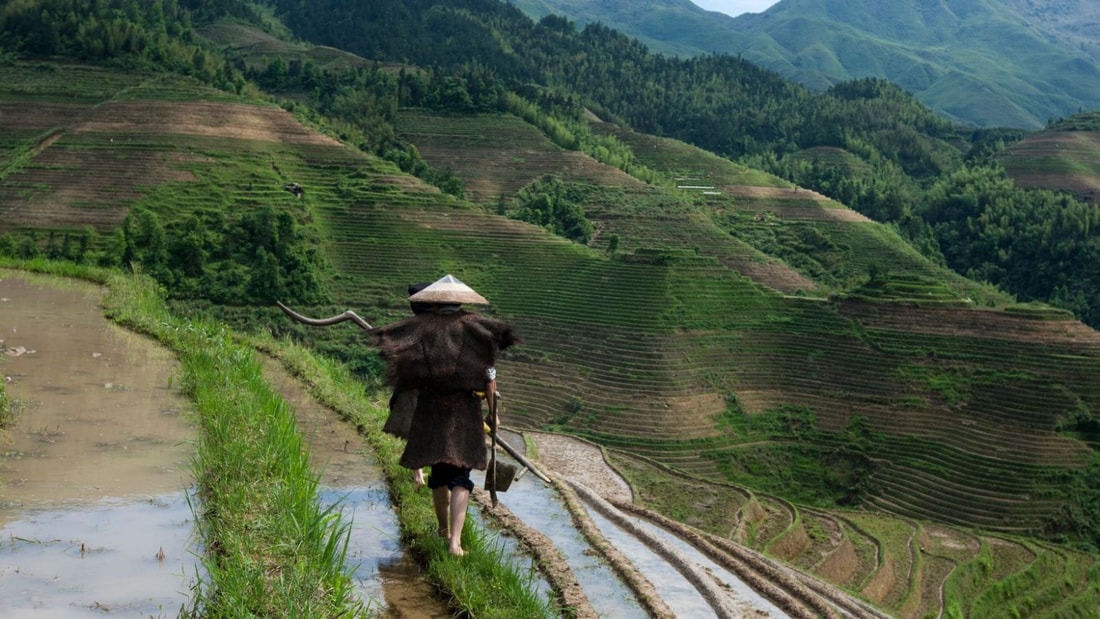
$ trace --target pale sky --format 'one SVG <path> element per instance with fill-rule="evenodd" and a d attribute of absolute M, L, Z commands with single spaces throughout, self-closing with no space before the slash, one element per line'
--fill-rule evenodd
<path fill-rule="evenodd" d="M 711 11 L 718 11 L 732 16 L 736 16 L 746 12 L 757 13 L 763 12 L 770 7 L 778 2 L 778 0 L 692 0 L 693 3 L 702 8 Z"/>

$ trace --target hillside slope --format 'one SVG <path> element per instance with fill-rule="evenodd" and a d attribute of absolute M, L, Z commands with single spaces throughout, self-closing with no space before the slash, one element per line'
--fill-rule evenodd
<path fill-rule="evenodd" d="M 897 2 L 888 4 L 831 0 L 783 0 L 761 14 L 747 14 L 734 18 L 704 11 L 687 0 L 654 0 L 595 4 L 570 0 L 511 0 L 530 15 L 561 14 L 581 24 L 599 22 L 638 38 L 657 52 L 682 56 L 716 53 L 738 56 L 816 90 L 839 82 L 866 77 L 886 78 L 917 96 L 924 104 L 954 120 L 982 127 L 1002 126 L 1035 129 L 1049 120 L 1100 107 L 1100 92 L 1091 86 L 1100 79 L 1100 6 L 1084 0 L 1045 0 L 1041 2 L 1014 0 L 954 0 L 938 3 Z"/>
<path fill-rule="evenodd" d="M 396 128 L 430 160 L 449 166 L 469 185 L 472 201 L 459 200 L 307 128 L 282 109 L 209 91 L 188 80 L 43 64 L 2 68 L 0 98 L 13 113 L 0 116 L 3 135 L 0 233 L 32 228 L 44 237 L 93 225 L 108 233 L 137 205 L 174 220 L 206 208 L 230 213 L 271 206 L 315 225 L 332 272 L 327 282 L 336 308 L 353 308 L 375 323 L 405 315 L 404 286 L 450 271 L 494 302 L 489 311 L 510 319 L 527 341 L 499 363 L 508 423 L 521 428 L 556 429 L 589 438 L 617 453 L 636 473 L 646 468 L 746 489 L 715 511 L 716 531 L 800 564 L 909 617 L 937 607 L 946 574 L 919 596 L 920 578 L 899 579 L 894 571 L 938 560 L 888 543 L 879 526 L 934 528 L 936 522 L 1010 535 L 1056 535 L 1073 524 L 1065 519 L 1090 496 L 1076 486 L 1093 456 L 1086 442 L 1064 432 L 1071 420 L 1100 406 L 1100 335 L 1058 311 L 1013 305 L 1004 297 L 924 260 L 887 227 L 864 220 L 843 206 L 673 140 L 657 139 L 598 122 L 593 130 L 614 134 L 668 181 L 646 185 L 576 152 L 563 151 L 518 118 L 507 115 L 439 115 L 414 109 L 400 111 Z M 523 186 L 551 173 L 579 187 L 585 212 L 601 232 L 585 247 L 499 214 Z M 1020 573 L 1013 591 L 1048 591 L 1051 581 L 1024 578 L 1031 569 L 1072 566 L 1073 595 L 1041 604 L 1096 604 L 1096 590 L 1087 586 L 1093 558 L 1012 537 L 1006 544 L 1032 558 L 988 560 L 1005 580 Z M 863 563 L 840 578 L 802 552 L 822 552 L 809 521 L 839 532 L 833 540 L 867 548 L 879 542 L 898 555 Z M 966 583 L 969 592 L 1000 602 L 1000 580 L 985 576 Z M 243 308 L 279 332 L 290 332 L 273 308 Z M 361 349 L 358 333 L 334 333 L 351 349 Z M 950 559 L 974 571 L 983 554 Z M 838 502 L 862 506 L 804 519 L 801 514 L 837 510 Z M 870 515 L 880 510 L 902 518 L 885 525 Z M 283 188 L 293 181 L 305 190 L 300 199 Z M 684 518 L 711 518 L 699 507 Z M 321 315 L 329 306 L 302 309 Z"/>
<path fill-rule="evenodd" d="M 1076 115 L 1045 130 L 1031 134 L 1007 148 L 1000 158 L 1002 164 L 1018 186 L 1062 190 L 1071 192 L 1084 202 L 1100 203 L 1100 112 Z"/>
<path fill-rule="evenodd" d="M 592 247 L 605 248 L 603 239 L 617 234 L 623 259 L 570 264 L 568 280 L 549 279 L 558 295 L 555 312 L 563 322 L 528 327 L 537 346 L 556 353 L 521 371 L 515 381 L 543 380 L 548 371 L 569 390 L 540 390 L 535 400 L 522 393 L 514 395 L 533 424 L 549 423 L 705 474 L 736 470 L 727 453 L 740 442 L 717 424 L 728 401 L 750 416 L 791 407 L 810 411 L 822 428 L 841 433 L 855 415 L 866 417 L 870 429 L 900 442 L 889 450 L 914 440 L 929 462 L 876 471 L 882 481 L 906 468 L 931 469 L 947 450 L 957 462 L 946 478 L 935 474 L 910 483 L 958 483 L 972 470 L 1006 457 L 1024 463 L 1061 462 L 1072 468 L 1086 464 L 1089 450 L 1057 435 L 1053 416 L 1044 432 L 1022 417 L 1014 429 L 1003 408 L 1019 406 L 1021 394 L 996 403 L 987 391 L 1005 381 L 999 339 L 980 325 L 1008 320 L 1000 329 L 1013 334 L 1011 347 L 1024 361 L 1018 369 L 1028 375 L 1044 365 L 1042 349 L 1027 342 L 1076 341 L 1093 360 L 1100 338 L 1084 326 L 1049 313 L 1011 313 L 975 307 L 971 297 L 998 303 L 980 288 L 924 260 L 878 224 L 829 214 L 851 212 L 804 192 L 746 191 L 737 179 L 747 172 L 673 141 L 663 141 L 663 148 L 639 148 L 647 138 L 619 132 L 649 167 L 703 179 L 715 190 L 684 202 L 654 188 L 619 189 L 587 204 L 588 213 L 604 230 Z M 851 300 L 830 302 L 776 295 L 793 277 L 789 271 L 759 269 L 768 260 L 751 242 L 773 249 L 788 234 L 822 247 L 816 264 L 867 274 L 873 264 L 889 265 L 890 281 Z M 458 174 L 474 183 L 500 173 L 482 158 L 449 159 L 444 132 L 470 132 L 492 142 L 498 158 L 531 145 L 532 135 L 518 142 L 505 118 L 433 119 L 412 115 L 398 125 L 428 158 L 455 165 Z M 1000 514 L 1015 492 L 980 497 L 974 480 L 973 510 L 958 504 L 919 507 L 925 516 L 1033 531 L 1039 522 L 1007 524 Z M 1058 390 L 1039 375 L 1018 384 L 1048 412 Z M 548 312 L 533 300 L 511 310 L 506 291 L 499 303 L 506 313 L 531 317 Z M 837 286 L 838 280 L 826 269 L 808 268 L 797 276 Z M 1038 467 L 1016 479 L 1021 496 L 1045 474 Z M 962 380 L 968 393 L 941 393 L 938 380 Z M 564 350 L 554 339 L 568 323 L 575 335 Z M 1091 379 L 1081 373 L 1073 393 L 1092 392 Z M 540 278 L 552 265 L 543 260 L 531 270 Z M 617 323 L 630 329 L 617 336 L 606 330 Z M 525 251 L 516 242 L 510 263 Z M 487 223 L 462 226 L 472 234 Z M 901 344 L 915 337 L 923 344 Z M 614 372 L 614 382 L 600 375 Z"/>

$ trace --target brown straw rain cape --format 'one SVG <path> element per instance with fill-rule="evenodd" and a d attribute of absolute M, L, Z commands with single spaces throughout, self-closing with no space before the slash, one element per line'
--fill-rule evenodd
<path fill-rule="evenodd" d="M 418 391 L 415 410 L 408 432 L 408 442 L 399 463 L 406 468 L 414 469 L 438 463 L 448 463 L 455 466 L 484 470 L 488 463 L 483 425 L 481 400 L 475 391 L 484 392 L 488 385 L 487 370 L 495 365 L 498 352 L 520 341 L 508 323 L 491 317 L 452 308 L 448 311 L 428 312 L 370 331 L 371 340 L 387 363 L 387 383 Z"/>

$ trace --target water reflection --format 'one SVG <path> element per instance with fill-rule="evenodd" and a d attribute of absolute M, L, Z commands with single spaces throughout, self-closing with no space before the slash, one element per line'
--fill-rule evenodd
<path fill-rule="evenodd" d="M 312 467 L 321 473 L 322 488 L 320 499 L 325 507 L 338 503 L 345 520 L 351 524 L 347 549 L 347 563 L 352 566 L 359 596 L 372 612 L 380 618 L 438 619 L 452 616 L 400 544 L 400 525 L 390 499 L 382 472 L 354 427 L 344 422 L 310 395 L 303 385 L 274 360 L 268 359 L 264 363 L 265 378 L 294 410 L 299 431 L 309 448 Z"/>
<path fill-rule="evenodd" d="M 787 613 L 750 587 L 735 574 L 725 567 L 716 563 L 697 549 L 673 534 L 649 522 L 633 516 L 628 516 L 634 524 L 671 547 L 676 551 L 704 569 L 721 584 L 735 603 L 747 613 L 751 609 L 753 617 L 788 617 Z"/>
<path fill-rule="evenodd" d="M 91 610 L 116 616 L 153 617 L 176 617 L 187 600 L 196 577 L 197 561 L 191 549 L 192 517 L 184 493 L 158 495 L 137 501 L 112 499 L 78 507 L 27 511 L 4 527 L 0 541 L 0 614 L 5 617 L 67 618 L 89 616 Z"/>
<path fill-rule="evenodd" d="M 16 401 L 17 417 L 10 431 L 11 443 L 0 446 L 0 501 L 9 506 L 50 507 L 61 503 L 176 491 L 190 484 L 189 464 L 194 430 L 181 418 L 189 403 L 172 385 L 176 362 L 171 353 L 151 340 L 121 328 L 104 318 L 99 308 L 102 289 L 78 282 L 42 278 L 0 270 L 0 348 L 20 353 L 3 355 L 1 365 L 8 395 Z M 0 524 L 7 517 L 0 509 Z"/>
<path fill-rule="evenodd" d="M 181 417 L 188 403 L 171 385 L 176 361 L 167 349 L 107 321 L 100 311 L 101 288 L 85 283 L 0 270 L 0 349 L 6 350 L 2 365 L 8 395 L 17 403 L 17 418 L 0 453 L 0 616 L 67 617 L 109 612 L 120 616 L 175 616 L 187 600 L 200 563 L 189 547 L 193 518 L 183 490 L 192 483 L 188 465 L 194 431 Z"/>
<path fill-rule="evenodd" d="M 633 593 L 600 557 L 575 527 L 571 516 L 554 489 L 538 479 L 535 475 L 528 473 L 512 483 L 506 492 L 498 493 L 499 500 L 528 526 L 539 531 L 550 539 L 566 561 L 595 611 L 602 617 L 646 617 L 645 613 Z M 483 485 L 484 473 L 478 472 L 475 476 L 476 482 Z M 498 456 L 501 460 L 511 462 L 509 458 Z M 514 439 L 511 444 L 523 444 Z"/>
<path fill-rule="evenodd" d="M 610 543 L 624 555 L 654 586 L 658 594 L 679 616 L 697 618 L 715 617 L 716 613 L 699 592 L 685 577 L 658 554 L 631 534 L 620 528 L 597 511 L 589 508 L 588 512 L 593 521 Z"/>
<path fill-rule="evenodd" d="M 353 574 L 362 600 L 376 610 L 380 609 L 385 596 L 381 565 L 398 563 L 404 554 L 398 536 L 398 523 L 391 507 L 386 487 L 380 485 L 348 488 L 322 488 L 320 501 L 327 506 L 339 501 L 340 509 L 347 521 L 351 523 L 348 542 L 347 563 L 355 568 Z"/>

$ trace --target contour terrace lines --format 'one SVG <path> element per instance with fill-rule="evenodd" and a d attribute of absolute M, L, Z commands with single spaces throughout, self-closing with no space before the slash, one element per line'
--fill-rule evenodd
<path fill-rule="evenodd" d="M 320 145 L 343 149 L 347 147 L 338 141 L 304 126 L 291 114 L 280 108 L 241 103 L 217 102 L 201 102 L 147 101 L 111 101 L 95 109 L 88 117 L 73 128 L 74 132 L 111 133 L 142 133 L 175 134 L 260 141 L 299 145 Z"/>

